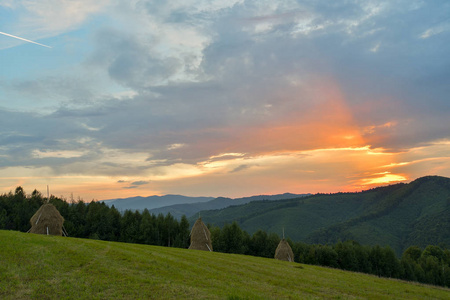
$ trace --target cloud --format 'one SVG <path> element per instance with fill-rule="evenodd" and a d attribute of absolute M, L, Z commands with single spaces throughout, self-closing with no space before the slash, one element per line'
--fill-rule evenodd
<path fill-rule="evenodd" d="M 159 47 L 173 46 L 173 41 L 160 32 L 147 31 L 148 36 L 143 38 L 142 33 L 110 28 L 97 32 L 96 47 L 88 62 L 100 69 L 105 69 L 110 78 L 122 85 L 138 91 L 125 101 L 108 100 L 77 109 L 63 106 L 53 115 L 83 122 L 86 128 L 102 129 L 88 135 L 107 147 L 123 149 L 130 147 L 135 151 L 149 150 L 150 160 L 165 159 L 170 163 L 179 159 L 194 162 L 221 152 L 227 147 L 238 152 L 253 151 L 277 144 L 308 147 L 308 131 L 313 130 L 312 120 L 317 120 L 317 124 L 330 119 L 330 127 L 321 125 L 317 137 L 327 134 L 327 130 L 338 129 L 344 124 L 332 110 L 327 110 L 331 95 L 320 96 L 320 90 L 330 84 L 339 88 L 340 106 L 348 119 L 344 127 L 357 137 L 356 130 L 390 122 L 398 122 L 396 128 L 385 128 L 386 135 L 364 133 L 363 138 L 375 146 L 404 147 L 415 144 L 431 132 L 408 136 L 404 133 L 414 128 L 420 129 L 424 123 L 431 124 L 433 139 L 443 138 L 448 122 L 444 120 L 445 113 L 423 115 L 423 110 L 410 111 L 423 104 L 421 94 L 407 91 L 417 88 L 417 83 L 431 85 L 418 78 L 406 78 L 391 66 L 401 52 L 397 40 L 407 29 L 388 19 L 400 13 L 390 5 L 359 4 L 353 3 L 324 6 L 317 4 L 259 4 L 246 2 L 214 7 L 192 8 L 190 4 L 174 5 L 158 3 L 154 10 L 126 12 L 141 22 L 144 13 L 152 22 L 166 28 L 178 28 L 190 20 L 197 20 L 199 25 L 189 22 L 189 30 L 196 33 L 205 43 L 195 45 L 201 56 L 201 62 L 196 69 L 185 69 L 187 56 L 176 49 L 164 54 Z M 85 88 L 77 91 L 66 85 L 66 79 L 22 83 L 33 93 L 47 94 L 56 89 L 59 95 L 67 95 L 67 102 L 94 98 L 93 89 L 81 81 L 73 86 Z M 399 60 L 399 70 L 412 69 L 417 59 L 408 54 L 411 58 Z M 436 106 L 444 105 L 444 86 L 439 86 L 432 100 Z M 322 29 L 298 36 L 298 25 L 306 23 Z M 374 41 L 392 49 L 390 53 L 379 47 L 376 57 L 371 52 Z M 268 21 L 273 25 L 262 33 L 254 28 L 259 23 Z M 166 151 L 168 145 L 184 144 L 182 151 Z M 271 127 L 274 133 L 266 143 L 262 137 Z M 291 16 L 285 22 L 273 22 L 284 15 Z M 154 7 L 155 2 L 141 2 L 146 8 Z M 260 143 L 248 143 L 257 135 Z M 140 138 L 129 136 L 130 131 L 136 133 Z M 174 13 L 178 16 L 177 22 L 172 22 Z M 188 81 L 194 75 L 198 81 Z M 244 25 L 241 20 L 252 20 Z M 300 133 L 299 138 L 290 138 Z"/>
<path fill-rule="evenodd" d="M 135 189 L 139 187 L 137 186 L 126 186 L 128 187 L 123 187 L 123 189 Z"/>
<path fill-rule="evenodd" d="M 60 106 L 64 105 L 71 106 L 84 106 L 96 102 L 99 98 L 95 92 L 100 85 L 93 81 L 90 75 L 84 77 L 80 75 L 68 76 L 59 76 L 43 76 L 37 79 L 28 79 L 22 80 L 18 79 L 0 82 L 0 86 L 7 96 L 17 99 L 14 103 L 4 103 L 15 108 L 20 107 L 25 107 L 31 110 L 37 110 L 46 114 L 52 112 Z"/>
<path fill-rule="evenodd" d="M 139 186 L 142 185 L 146 185 L 150 183 L 149 181 L 135 181 L 131 183 L 133 184 L 131 185 L 135 185 Z"/>
<path fill-rule="evenodd" d="M 244 165 L 241 165 L 237 167 L 230 171 L 230 173 L 234 173 L 237 172 L 250 168 L 250 166 L 248 165 L 242 164 Z"/>
<path fill-rule="evenodd" d="M 0 135 L 0 168 L 17 167 L 50 168 L 52 175 L 75 174 L 129 178 L 130 188 L 148 188 L 134 183 L 145 177 L 153 182 L 166 179 L 169 185 L 190 178 L 199 184 L 206 174 L 232 182 L 227 175 L 250 174 L 267 179 L 271 175 L 289 168 L 306 172 L 292 177 L 297 180 L 331 172 L 332 167 L 315 166 L 324 171 L 315 173 L 313 160 L 304 159 L 319 149 L 381 149 L 388 153 L 398 155 L 448 139 L 449 118 L 448 89 L 450 60 L 447 25 L 448 6 L 435 2 L 409 1 L 402 3 L 371 1 L 322 2 L 270 1 L 191 1 L 175 2 L 153 1 L 124 2 L 96 1 L 25 1 L 20 7 L 25 11 L 21 18 L 24 29 L 36 25 L 35 36 L 53 35 L 91 24 L 92 17 L 102 14 L 104 23 L 93 19 L 90 44 L 81 63 L 69 72 L 55 71 L 56 75 L 35 77 L 19 80 L 0 80 L 2 91 L 23 104 L 20 109 L 2 106 L 0 112 L 3 123 Z M 388 166 L 393 175 L 406 177 L 406 172 L 396 172 L 403 162 L 420 161 L 413 154 L 409 159 L 378 161 L 382 166 Z M 260 160 L 294 154 L 296 159 L 279 167 L 271 164 L 266 169 Z M 363 178 L 384 170 L 365 173 L 356 166 L 343 176 Z M 443 172 L 429 163 L 410 163 L 409 167 L 420 165 Z M 48 157 L 36 157 L 36 153 L 56 154 Z M 38 105 L 41 109 L 38 114 L 29 112 Z M 350 159 L 332 166 L 342 168 Z M 336 184 L 345 185 L 344 180 L 336 180 Z M 17 13 L 19 5 L 12 7 Z"/>
<path fill-rule="evenodd" d="M 377 40 L 383 29 L 373 32 L 379 19 L 386 20 L 383 14 L 391 12 L 387 7 L 350 5 L 338 6 L 331 10 L 311 5 L 303 7 L 291 3 L 291 8 L 261 4 L 248 6 L 237 4 L 230 9 L 218 9 L 213 12 L 217 19 L 213 20 L 207 16 L 190 12 L 187 6 L 177 7 L 177 13 L 201 20 L 200 25 L 191 29 L 204 36 L 209 43 L 202 45 L 202 61 L 195 73 L 208 81 L 181 81 L 179 76 L 185 73 L 183 56 L 176 51 L 169 56 L 162 54 L 157 48 L 168 41 L 161 42 L 161 35 L 152 33 L 146 38 L 134 33 L 110 29 L 98 32 L 96 49 L 88 62 L 107 70 L 110 77 L 122 85 L 140 91 L 124 101 L 108 100 L 77 110 L 61 107 L 53 116 L 84 122 L 86 128 L 102 129 L 87 135 L 109 148 L 131 148 L 133 152 L 148 149 L 150 160 L 165 160 L 169 164 L 179 160 L 194 163 L 228 149 L 238 152 L 273 151 L 280 145 L 291 149 L 301 147 L 318 147 L 313 143 L 321 137 L 324 143 L 330 131 L 337 135 L 358 137 L 358 127 L 366 128 L 389 122 L 398 122 L 396 128 L 385 128 L 386 135 L 365 133 L 362 137 L 375 146 L 407 147 L 424 138 L 416 133 L 408 137 L 404 134 L 412 128 L 419 128 L 424 121 L 436 127 L 433 138 L 442 138 L 448 122 L 444 120 L 444 114 L 433 121 L 436 115 L 422 116 L 423 120 L 418 119 L 409 111 L 403 112 L 414 98 L 404 92 L 404 86 L 394 91 L 394 98 L 387 99 L 380 107 L 373 108 L 385 95 L 373 82 L 380 82 L 390 93 L 395 87 L 384 78 L 392 63 L 369 55 L 369 37 Z M 266 21 L 267 17 L 288 14 L 296 17 L 285 22 L 274 24 L 272 29 L 262 34 L 248 29 L 239 20 L 249 19 L 256 23 Z M 304 36 L 293 36 L 298 24 L 307 21 L 325 29 Z M 52 88 L 58 87 L 73 99 L 93 99 L 90 89 L 79 95 L 64 86 L 63 82 L 53 81 Z M 339 90 L 337 95 L 319 92 L 330 85 Z M 182 150 L 167 152 L 167 145 L 185 145 Z M 205 28 L 205 21 L 216 34 L 213 40 Z M 164 26 L 178 26 L 164 19 L 159 21 Z M 33 92 L 44 85 L 35 83 Z M 370 71 L 361 77 L 362 68 Z M 392 46 L 393 40 L 381 42 Z M 175 8 L 169 6 L 163 9 L 170 11 Z M 81 82 L 75 86 L 90 86 Z M 440 102 L 440 95 L 432 100 Z M 355 86 L 355 80 L 363 84 Z M 358 143 L 364 143 L 360 136 Z M 128 133 L 134 132 L 138 138 Z M 29 89 L 34 85 L 27 83 Z M 415 112 L 419 116 L 422 112 Z"/>
<path fill-rule="evenodd" d="M 138 181 L 131 182 L 131 185 L 125 186 L 121 188 L 123 189 L 136 189 L 146 185 L 150 183 L 150 181 L 140 181 L 142 180 Z M 127 183 L 130 181 L 119 180 L 118 183 Z"/>
<path fill-rule="evenodd" d="M 15 6 L 17 3 L 17 1 L 11 0 L 5 0 L 1 2 L 0 5 L 1 6 L 9 8 L 11 8 L 15 7 Z"/>
<path fill-rule="evenodd" d="M 22 28 L 34 29 L 47 35 L 50 34 L 58 34 L 68 30 L 72 30 L 84 23 L 88 16 L 97 12 L 98 12 L 111 2 L 110 0 L 38 0 L 26 0 L 21 2 L 21 6 L 25 11 L 21 19 Z"/>
<path fill-rule="evenodd" d="M 110 29 L 97 34 L 97 39 L 98 46 L 96 54 L 90 58 L 90 62 L 102 68 L 107 68 L 109 76 L 121 84 L 135 88 L 143 88 L 155 85 L 160 85 L 165 83 L 181 69 L 182 65 L 182 61 L 175 57 L 158 57 L 156 53 L 152 53 L 152 41 L 148 41 L 125 33 Z"/>
<path fill-rule="evenodd" d="M 90 17 L 106 9 L 107 6 L 113 2 L 109 0 L 35 0 L 13 1 L 2 1 L 1 6 L 8 8 L 8 15 L 13 16 L 16 21 L 12 23 L 7 23 L 4 29 L 8 33 L 34 40 L 39 40 L 56 36 L 77 29 L 85 23 Z M 16 46 L 21 43 L 13 39 L 2 45 L 0 49 L 3 49 Z"/>

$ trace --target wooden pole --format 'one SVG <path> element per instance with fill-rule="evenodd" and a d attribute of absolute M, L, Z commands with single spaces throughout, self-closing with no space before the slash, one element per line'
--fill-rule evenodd
<path fill-rule="evenodd" d="M 42 210 L 41 212 L 37 219 L 35 224 L 38 224 L 38 222 L 42 214 Z"/>

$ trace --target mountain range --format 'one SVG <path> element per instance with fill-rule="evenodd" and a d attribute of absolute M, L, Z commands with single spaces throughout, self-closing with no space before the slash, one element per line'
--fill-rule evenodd
<path fill-rule="evenodd" d="M 390 246 L 398 253 L 403 252 L 408 246 L 415 245 L 424 247 L 430 244 L 450 246 L 450 178 L 435 176 L 427 176 L 415 180 L 408 184 L 402 183 L 376 188 L 361 192 L 351 193 L 318 194 L 291 199 L 274 201 L 254 201 L 241 205 L 213 210 L 201 211 L 202 220 L 206 223 L 221 227 L 225 224 L 236 221 L 242 229 L 252 234 L 259 229 L 281 235 L 284 228 L 286 236 L 296 241 L 303 241 L 309 243 L 329 244 L 351 239 L 363 244 L 372 245 Z M 194 215 L 188 220 L 192 223 L 198 216 Z"/>
<path fill-rule="evenodd" d="M 135 197 L 104 200 L 102 200 L 106 205 L 110 206 L 114 205 L 114 207 L 120 211 L 128 210 L 140 210 L 149 209 L 149 210 L 165 206 L 183 203 L 196 203 L 209 201 L 215 198 L 211 197 L 191 197 L 179 195 L 168 195 L 160 196 L 154 195 L 156 196 L 143 197 L 139 196 Z"/>
<path fill-rule="evenodd" d="M 180 219 L 182 215 L 190 216 L 194 216 L 198 214 L 198 212 L 208 210 L 215 210 L 233 206 L 245 204 L 254 201 L 268 200 L 275 201 L 288 199 L 297 198 L 309 195 L 310 194 L 297 194 L 283 193 L 285 194 L 271 195 L 262 195 L 232 199 L 232 198 L 219 197 L 206 202 L 189 203 L 177 204 L 151 209 L 149 213 L 157 214 L 161 213 L 165 215 L 169 213 L 176 218 Z"/>
<path fill-rule="evenodd" d="M 191 197 L 179 195 L 166 195 L 162 196 L 136 197 L 124 198 L 105 200 L 101 201 L 110 206 L 114 205 L 114 207 L 120 211 L 128 210 L 141 210 L 148 209 L 151 213 L 156 215 L 160 213 L 164 215 L 168 213 L 178 219 L 183 215 L 190 216 L 194 215 L 203 210 L 210 210 L 219 209 L 231 206 L 246 204 L 252 201 L 265 200 L 280 200 L 296 198 L 309 195 L 311 194 L 299 194 L 283 193 L 285 194 L 271 195 L 262 195 L 239 198 L 230 198 L 220 197 L 216 198 L 210 197 Z"/>
<path fill-rule="evenodd" d="M 400 183 L 354 193 L 312 194 L 296 194 L 264 195 L 240 198 L 189 197 L 178 195 L 124 198 L 120 199 L 104 200 L 107 205 L 114 206 L 121 211 L 128 210 L 143 210 L 147 208 L 153 214 L 171 214 L 177 218 L 186 215 L 192 225 L 200 214 L 205 223 L 221 227 L 236 221 L 242 229 L 252 234 L 259 230 L 280 234 L 284 231 L 287 238 L 308 243 L 329 244 L 351 239 L 363 244 L 372 245 L 390 246 L 399 254 L 412 245 L 423 247 L 432 244 L 450 247 L 450 178 L 438 176 L 426 176 L 407 183 Z"/>

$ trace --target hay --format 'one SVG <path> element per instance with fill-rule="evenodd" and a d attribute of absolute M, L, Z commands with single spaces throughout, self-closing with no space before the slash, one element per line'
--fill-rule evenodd
<path fill-rule="evenodd" d="M 206 225 L 202 222 L 201 218 L 198 218 L 193 227 L 192 228 L 190 236 L 191 238 L 191 243 L 189 249 L 201 250 L 208 251 L 213 251 L 213 249 L 211 241 L 211 235 L 209 230 Z"/>
<path fill-rule="evenodd" d="M 294 261 L 294 255 L 292 250 L 290 246 L 287 241 L 283 238 L 280 242 L 275 252 L 275 259 L 292 262 Z"/>
<path fill-rule="evenodd" d="M 57 235 L 61 236 L 63 233 L 63 227 L 64 219 L 54 205 L 50 204 L 51 203 L 46 203 L 41 206 L 38 210 L 32 217 L 30 220 L 31 226 L 32 226 L 29 232 L 38 234 L 53 235 Z"/>

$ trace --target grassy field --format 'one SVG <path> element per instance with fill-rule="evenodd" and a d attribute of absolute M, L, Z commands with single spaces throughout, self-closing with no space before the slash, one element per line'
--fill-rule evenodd
<path fill-rule="evenodd" d="M 341 299 L 450 299 L 450 290 L 441 288 L 379 278 L 373 276 L 308 265 L 303 265 L 256 257 L 141 245 L 37 235 L 10 231 L 0 231 L 0 299 L 69 299 L 78 298 L 101 299 L 257 299 L 318 299 L 322 298 Z"/>

